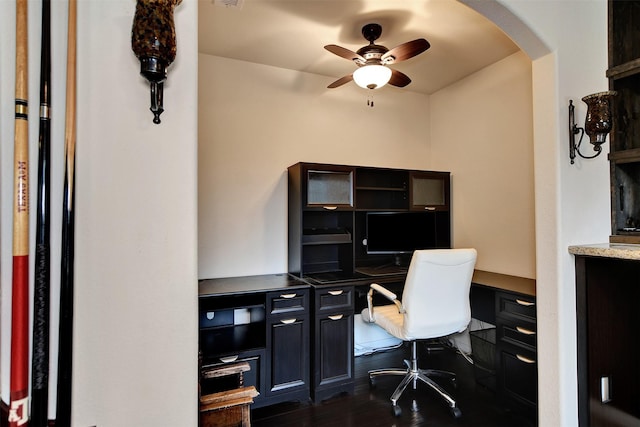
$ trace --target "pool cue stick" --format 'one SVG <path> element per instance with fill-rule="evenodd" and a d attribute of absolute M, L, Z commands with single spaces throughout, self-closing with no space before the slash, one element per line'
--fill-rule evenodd
<path fill-rule="evenodd" d="M 29 417 L 28 389 L 29 371 L 29 225 L 29 219 L 28 108 L 28 11 L 27 0 L 16 0 L 16 51 L 14 165 L 13 231 L 12 315 L 11 342 L 10 390 L 9 427 L 28 425 Z"/>
<path fill-rule="evenodd" d="M 42 0 L 42 19 L 40 81 L 40 106 L 37 197 L 36 214 L 36 233 L 34 279 L 32 350 L 31 409 L 31 427 L 47 427 L 48 421 L 48 396 L 49 350 L 50 281 L 50 96 L 51 57 L 50 52 L 50 0 Z"/>
<path fill-rule="evenodd" d="M 76 0 L 69 0 L 66 97 L 65 142 L 65 174 L 63 192 L 62 232 L 61 265 L 59 339 L 58 370 L 56 416 L 56 426 L 71 426 L 72 358 L 73 334 L 74 264 L 74 196 L 76 125 L 76 29 L 77 25 L 76 10 L 77 5 Z"/>

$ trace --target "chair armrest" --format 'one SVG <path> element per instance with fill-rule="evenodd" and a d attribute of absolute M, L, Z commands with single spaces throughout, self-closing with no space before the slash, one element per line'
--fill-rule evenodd
<path fill-rule="evenodd" d="M 375 283 L 374 283 L 370 285 L 370 289 L 375 291 L 381 294 L 390 301 L 394 301 L 398 299 L 397 298 L 396 294 L 392 292 L 380 285 Z"/>
<path fill-rule="evenodd" d="M 374 292 L 375 291 L 379 293 L 387 299 L 392 302 L 397 306 L 399 313 L 404 313 L 405 311 L 401 301 L 398 300 L 396 294 L 390 291 L 382 286 L 375 283 L 370 285 L 370 289 L 367 295 L 367 301 L 369 318 L 371 322 L 375 322 L 374 315 L 374 308 L 372 300 Z"/>

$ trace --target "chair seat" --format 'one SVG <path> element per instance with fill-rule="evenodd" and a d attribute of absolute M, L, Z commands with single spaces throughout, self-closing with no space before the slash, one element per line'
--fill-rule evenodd
<path fill-rule="evenodd" d="M 403 314 L 399 313 L 397 306 L 393 305 L 375 306 L 375 323 L 397 338 L 407 341 L 413 338 L 405 336 L 403 329 L 404 318 Z M 361 312 L 363 321 L 371 323 L 372 321 L 370 318 L 368 309 L 365 309 Z"/>

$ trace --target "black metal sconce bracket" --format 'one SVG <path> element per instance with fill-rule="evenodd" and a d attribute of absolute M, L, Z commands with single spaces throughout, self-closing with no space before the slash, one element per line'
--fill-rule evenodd
<path fill-rule="evenodd" d="M 601 145 L 594 145 L 593 148 L 595 154 L 588 156 L 583 155 L 579 150 L 581 143 L 585 133 L 584 128 L 578 127 L 575 123 L 575 112 L 574 114 L 575 107 L 573 103 L 570 99 L 569 104 L 569 152 L 571 165 L 575 163 L 576 154 L 585 159 L 591 159 L 597 157 L 602 152 Z M 580 133 L 580 139 L 576 145 L 576 135 Z"/>

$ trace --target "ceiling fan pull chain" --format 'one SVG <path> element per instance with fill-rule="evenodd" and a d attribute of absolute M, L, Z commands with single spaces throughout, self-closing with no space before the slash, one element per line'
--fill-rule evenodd
<path fill-rule="evenodd" d="M 373 96 L 368 96 L 367 101 L 367 105 L 371 107 L 372 108 L 374 107 L 374 103 Z"/>

